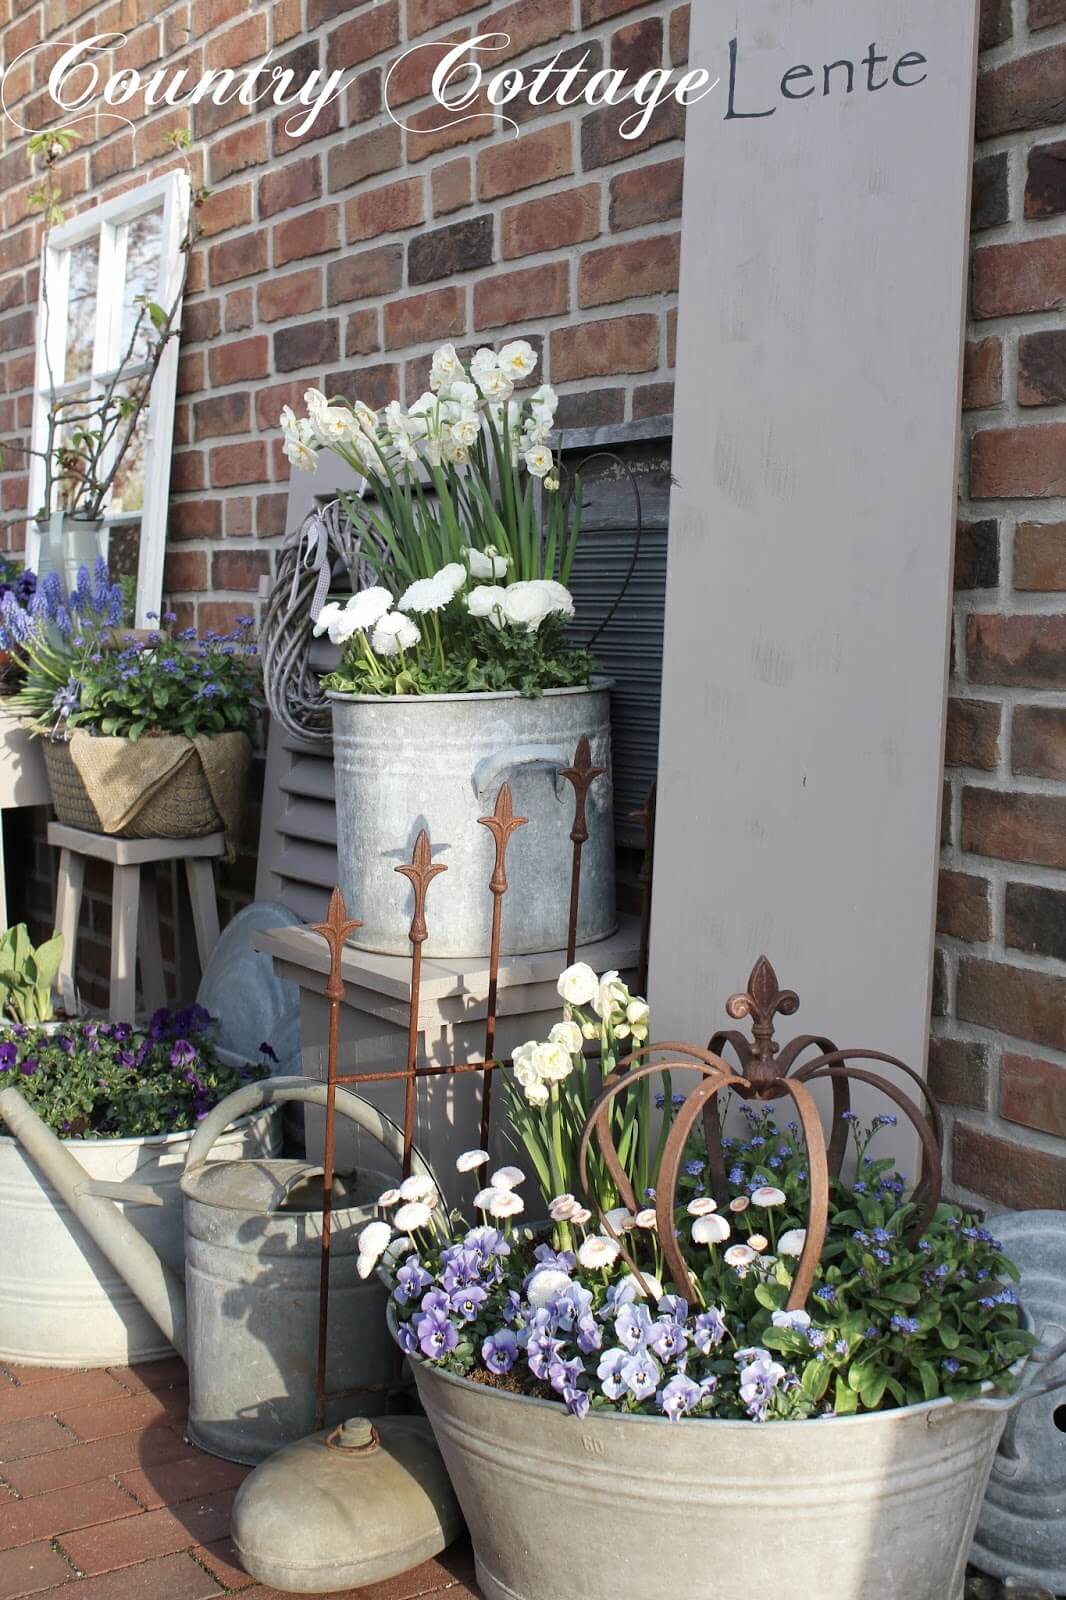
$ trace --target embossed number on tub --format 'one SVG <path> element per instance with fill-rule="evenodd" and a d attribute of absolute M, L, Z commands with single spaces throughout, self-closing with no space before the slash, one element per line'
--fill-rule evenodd
<path fill-rule="evenodd" d="M 587 1453 L 594 1455 L 601 1456 L 605 1454 L 605 1446 L 602 1442 L 585 1434 L 582 1438 L 583 1447 Z"/>

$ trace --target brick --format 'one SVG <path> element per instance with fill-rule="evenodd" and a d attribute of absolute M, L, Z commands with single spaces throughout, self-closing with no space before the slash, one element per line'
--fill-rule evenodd
<path fill-rule="evenodd" d="M 472 184 L 473 180 L 472 163 L 469 157 L 459 157 L 432 168 L 431 180 L 433 212 L 435 216 L 449 214 L 470 203 L 472 196 Z"/>
<path fill-rule="evenodd" d="M 523 132 L 517 140 L 511 139 L 482 151 L 478 159 L 478 198 L 486 201 L 543 183 L 553 182 L 573 172 L 573 155 L 571 125 L 565 122 L 531 132 Z"/>
<path fill-rule="evenodd" d="M 581 156 L 583 169 L 587 172 L 596 168 L 631 158 L 662 143 L 684 137 L 685 111 L 674 98 L 659 106 L 645 130 L 638 138 L 626 139 L 619 129 L 626 120 L 626 105 L 616 106 L 604 105 L 589 112 L 581 121 Z"/>
<path fill-rule="evenodd" d="M 990 245 L 976 250 L 974 258 L 972 306 L 974 317 L 985 318 L 1055 310 L 1066 304 L 1066 234 L 1012 244 Z"/>
<path fill-rule="evenodd" d="M 268 262 L 267 241 L 265 233 L 249 232 L 214 245 L 208 250 L 208 273 L 210 283 L 215 286 L 253 275 L 264 270 Z"/>
<path fill-rule="evenodd" d="M 679 157 L 650 167 L 644 166 L 620 174 L 611 179 L 610 190 L 609 225 L 612 231 L 655 225 L 675 219 L 681 215 L 683 180 L 683 159 Z"/>
<path fill-rule="evenodd" d="M 214 346 L 208 351 L 208 362 L 211 383 L 221 385 L 250 381 L 267 376 L 269 368 L 268 339 L 263 335 L 256 335 L 248 338 Z M 240 431 L 234 428 L 226 431 Z"/>
<path fill-rule="evenodd" d="M 252 218 L 252 184 L 234 184 L 225 189 L 213 191 L 204 201 L 200 209 L 199 218 L 200 233 L 204 237 L 210 237 L 239 228 L 247 228 Z"/>
<path fill-rule="evenodd" d="M 1012 35 L 1012 0 L 982 0 L 980 11 L 979 46 L 982 51 L 990 49 L 1009 40 Z"/>
<path fill-rule="evenodd" d="M 17 1461 L 67 1447 L 71 1444 L 71 1438 L 54 1418 L 36 1418 L 0 1425 L 0 1464 Z"/>
<path fill-rule="evenodd" d="M 487 138 L 499 129 L 498 112 L 491 107 L 486 94 L 482 93 L 465 108 L 461 118 L 451 117 L 437 104 L 408 114 L 405 118 L 407 133 L 407 163 L 413 164 L 430 156 L 459 145 Z"/>
<path fill-rule="evenodd" d="M 501 214 L 501 252 L 504 259 L 515 259 L 526 255 L 561 249 L 595 238 L 600 232 L 600 187 L 592 184 L 578 189 L 566 190 L 505 208 Z"/>
<path fill-rule="evenodd" d="M 330 263 L 327 272 L 327 300 L 330 305 L 345 304 L 395 292 L 401 286 L 403 279 L 403 246 L 399 242 L 350 254 Z"/>
<path fill-rule="evenodd" d="M 485 0 L 407 0 L 407 34 L 410 38 L 450 21 L 483 5 Z"/>
<path fill-rule="evenodd" d="M 1007 133 L 1058 125 L 1066 121 L 1066 44 L 1060 44 L 1047 49 L 1026 55 L 979 74 L 977 86 L 976 135 L 978 139 L 997 137 Z"/>
<path fill-rule="evenodd" d="M 81 1440 L 92 1441 L 122 1433 L 139 1431 L 165 1420 L 170 1414 L 182 1413 L 187 1404 L 187 1390 L 183 1388 L 165 1396 L 147 1394 L 129 1395 L 117 1400 L 78 1406 L 61 1404 L 56 1411 L 59 1420 Z M 179 557 L 184 560 L 190 553 L 182 552 Z"/>
<path fill-rule="evenodd" d="M 207 588 L 207 558 L 205 552 L 189 550 L 171 550 L 166 553 L 164 571 L 164 589 L 169 596 L 184 592 L 198 592 Z M 141 1425 L 138 1421 L 130 1428 L 123 1427 L 121 1416 L 104 1434 L 94 1433 L 91 1437 L 101 1437 L 120 1432 L 133 1431 Z M 161 1409 L 152 1407 L 149 1411 L 149 1420 L 164 1414 Z"/>
<path fill-rule="evenodd" d="M 962 796 L 962 850 L 995 858 L 1066 869 L 1066 797 L 1048 794 L 1006 793 L 989 789 L 966 787 Z"/>
<path fill-rule="evenodd" d="M 329 374 L 326 381 L 327 391 L 332 394 L 344 391 L 351 393 L 355 392 L 367 405 L 376 410 L 382 409 L 392 401 L 401 399 L 400 367 L 383 363 L 375 366 L 359 365 L 355 372 L 346 371 Z"/>
<path fill-rule="evenodd" d="M 433 77 L 444 58 L 456 43 L 469 37 L 470 29 L 462 29 L 432 41 L 424 41 L 414 48 L 403 50 L 387 68 L 389 106 L 396 108 L 431 95 Z"/>
<path fill-rule="evenodd" d="M 634 419 L 643 419 L 660 416 L 671 416 L 673 411 L 674 395 L 674 385 L 670 383 L 661 383 L 634 388 L 632 399 L 632 415 Z"/>
<path fill-rule="evenodd" d="M 218 538 L 221 533 L 221 503 L 214 500 L 177 501 L 172 500 L 169 508 L 168 521 L 168 541 Z"/>
<path fill-rule="evenodd" d="M 351 127 L 377 116 L 383 107 L 383 74 L 380 66 L 361 73 L 346 89 L 346 105 L 348 124 Z"/>
<path fill-rule="evenodd" d="M 225 501 L 225 536 L 241 538 L 251 537 L 253 532 L 253 500 L 250 495 L 231 497 Z"/>
<path fill-rule="evenodd" d="M 1066 708 L 1041 706 L 1018 706 L 1013 711 L 1011 746 L 1013 771 L 1020 775 L 1066 780 Z"/>
<path fill-rule="evenodd" d="M 1056 1209 L 1066 1206 L 1066 1158 L 996 1136 L 961 1122 L 956 1122 L 953 1135 L 953 1172 L 956 1183 L 1007 1207 L 1018 1209 Z"/>
<path fill-rule="evenodd" d="M 1002 1059 L 1000 1077 L 1000 1115 L 1007 1121 L 1066 1139 L 1066 1067 L 1041 1059 L 1006 1052 Z"/>
<path fill-rule="evenodd" d="M 318 368 L 339 358 L 340 348 L 339 322 L 335 317 L 281 328 L 274 335 L 274 365 L 277 372 L 308 371 Z"/>
<path fill-rule="evenodd" d="M 1006 885 L 1004 942 L 1009 946 L 1027 953 L 1047 956 L 1059 960 L 1066 960 L 1066 892 L 1043 885 L 1011 882 Z"/>
<path fill-rule="evenodd" d="M 1066 402 L 1066 330 L 1056 329 L 1023 335 L 1018 342 L 1019 367 L 1018 384 L 1018 400 L 1022 406 L 1036 406 Z"/>
<path fill-rule="evenodd" d="M 990 337 L 979 341 L 968 341 L 965 348 L 962 405 L 963 410 L 980 409 L 1000 404 L 1003 397 L 1003 360 L 1002 341 L 997 337 Z"/>
<path fill-rule="evenodd" d="M 77 1585 L 77 1600 L 206 1600 L 219 1593 L 220 1586 L 214 1577 L 199 1566 L 191 1554 L 174 1554 L 115 1572 L 80 1579 Z"/>
<path fill-rule="evenodd" d="M 1028 155 L 1024 205 L 1026 219 L 1037 219 L 1066 213 L 1066 141 L 1032 146 Z"/>
<path fill-rule="evenodd" d="M 553 383 L 614 374 L 649 371 L 658 363 L 658 318 L 649 314 L 634 314 L 584 323 L 576 327 L 553 331 L 551 338 L 551 374 Z"/>
<path fill-rule="evenodd" d="M 224 1536 L 227 1532 L 234 1491 L 225 1490 L 159 1510 L 144 1512 L 137 1516 L 63 1536 L 58 1543 L 66 1556 L 87 1576 L 112 1572 L 156 1557 L 168 1555 Z M 212 608 L 201 605 L 201 616 Z"/>
<path fill-rule="evenodd" d="M 976 521 L 962 520 L 957 522 L 954 567 L 954 588 L 958 591 L 993 588 L 999 584 L 999 524 L 994 518 Z"/>
<path fill-rule="evenodd" d="M 136 1434 L 125 1434 L 91 1443 L 75 1445 L 22 1459 L 7 1456 L 2 1477 L 19 1496 L 28 1497 L 82 1484 L 126 1470 L 143 1469 L 167 1462 L 196 1456 L 173 1427 L 160 1425 Z"/>
<path fill-rule="evenodd" d="M 676 66 L 687 64 L 689 56 L 691 5 L 685 4 L 671 12 L 669 20 L 669 48 L 671 65 Z"/>
<path fill-rule="evenodd" d="M 1066 615 L 1031 615 L 1005 616 L 980 613 L 967 618 L 967 657 L 971 682 L 1046 689 L 1066 688 Z"/>
<path fill-rule="evenodd" d="M 368 309 L 354 312 L 348 316 L 345 328 L 344 353 L 346 357 L 369 354 L 381 349 L 380 314 L 377 309 Z"/>
<path fill-rule="evenodd" d="M 494 248 L 494 225 L 492 216 L 487 214 L 419 234 L 408 246 L 408 280 L 412 288 L 462 272 L 480 269 L 492 265 Z"/>
<path fill-rule="evenodd" d="M 363 182 L 368 178 L 395 169 L 400 165 L 402 156 L 402 137 L 400 128 L 390 121 L 385 126 L 360 134 L 345 143 L 331 147 L 328 158 L 328 189 L 331 194 Z M 433 107 L 438 116 L 442 114 L 440 107 Z"/>
<path fill-rule="evenodd" d="M 14 1422 L 22 1419 L 52 1415 L 59 1405 L 100 1403 L 124 1397 L 124 1390 L 106 1371 L 86 1371 L 55 1376 L 49 1381 L 43 1381 L 17 1388 L 0 1387 L 0 1423 Z"/>
<path fill-rule="evenodd" d="M 397 44 L 400 37 L 399 0 L 379 0 L 376 4 L 364 8 L 356 15 L 328 35 L 326 57 L 328 70 L 347 70 L 384 52 Z"/>
<path fill-rule="evenodd" d="M 958 996 L 958 1014 L 960 1018 L 1014 1037 L 1059 1050 L 1066 1049 L 1066 977 L 965 956 L 959 963 Z"/>
<path fill-rule="evenodd" d="M 258 188 L 258 208 L 260 218 L 267 218 L 318 199 L 322 197 L 322 171 L 320 158 L 315 154 L 289 163 L 260 177 Z"/>
<path fill-rule="evenodd" d="M 1021 523 L 1016 529 L 1014 545 L 1013 580 L 1015 589 L 1024 592 L 1066 592 L 1066 522 L 1049 524 Z"/>
<path fill-rule="evenodd" d="M 384 308 L 385 349 L 390 349 L 461 337 L 466 333 L 466 290 L 460 286 L 454 285 L 387 303 Z"/>
<path fill-rule="evenodd" d="M 1066 0 L 1029 0 L 1028 15 L 1029 30 L 1034 32 L 1066 22 Z"/>
<path fill-rule="evenodd" d="M 248 393 L 229 393 L 211 396 L 196 402 L 193 408 L 197 440 L 225 435 L 239 434 L 250 431 L 250 403 Z"/>
<path fill-rule="evenodd" d="M 272 276 L 258 286 L 257 295 L 258 314 L 261 320 L 271 322 L 305 314 L 323 308 L 323 279 L 321 267 L 316 266 L 280 277 Z"/>
<path fill-rule="evenodd" d="M 204 457 L 201 451 L 185 450 L 173 452 L 171 459 L 171 493 L 179 493 L 204 488 Z"/>
<path fill-rule="evenodd" d="M 24 1546 L 17 1550 L 4 1553 L 0 1569 L 0 1600 L 12 1600 L 16 1597 L 31 1594 L 67 1582 L 73 1575 L 66 1561 L 46 1541 Z"/>
<path fill-rule="evenodd" d="M 945 765 L 990 770 L 998 765 L 1001 711 L 998 703 L 951 697 L 948 702 L 945 759 Z"/>
<path fill-rule="evenodd" d="M 930 1040 L 928 1070 L 929 1087 L 940 1104 L 985 1109 L 988 1103 L 989 1083 L 988 1053 L 986 1047 L 977 1043 L 949 1038 L 934 1037 Z"/>
<path fill-rule="evenodd" d="M 569 269 L 564 260 L 491 277 L 481 277 L 474 284 L 474 328 L 478 330 L 510 325 L 563 313 L 569 308 Z"/>
<path fill-rule="evenodd" d="M 255 399 L 256 423 L 259 430 L 274 433 L 277 428 L 281 411 L 285 405 L 289 405 L 295 410 L 302 410 L 304 393 L 309 386 L 307 377 L 257 389 Z"/>
<path fill-rule="evenodd" d="M 331 205 L 291 218 L 275 226 L 273 247 L 274 265 L 278 266 L 334 250 L 339 244 L 339 216 L 336 206 Z"/>
<path fill-rule="evenodd" d="M 214 185 L 234 174 L 264 163 L 268 157 L 266 125 L 260 122 L 246 125 L 220 137 L 211 144 L 209 155 L 210 180 Z"/>
<path fill-rule="evenodd" d="M 970 492 L 972 498 L 1034 498 L 1057 497 L 1066 494 L 1066 424 L 1057 424 L 981 430 L 972 437 L 970 465 Z"/>
<path fill-rule="evenodd" d="M 227 333 L 242 331 L 250 327 L 254 319 L 253 312 L 254 300 L 253 291 L 249 286 L 231 291 L 225 296 L 223 325 Z"/>
<path fill-rule="evenodd" d="M 258 594 L 260 578 L 270 575 L 270 557 L 266 551 L 249 551 L 222 550 L 214 553 L 212 559 L 212 587 L 217 590 L 241 590 Z"/>
<path fill-rule="evenodd" d="M 345 208 L 345 230 L 348 243 L 355 243 L 394 231 L 400 231 L 416 226 L 423 221 L 425 213 L 424 198 L 424 181 L 420 178 L 410 178 L 358 195 L 347 202 Z"/>
<path fill-rule="evenodd" d="M 610 41 L 610 67 L 627 72 L 633 80 L 661 66 L 663 61 L 664 29 L 662 17 L 648 17 L 624 26 L 613 34 Z"/>
<path fill-rule="evenodd" d="M 593 389 L 587 389 L 561 396 L 556 414 L 556 427 L 564 431 L 585 426 L 611 426 L 625 420 L 627 395 L 625 389 L 617 388 L 598 387 Z"/>
<path fill-rule="evenodd" d="M 197 300 L 184 305 L 182 315 L 182 340 L 190 344 L 213 339 L 219 334 L 221 327 L 220 302 L 216 299 L 210 300 Z"/>
<path fill-rule="evenodd" d="M 268 478 L 266 445 L 263 441 L 249 441 L 244 443 L 217 447 L 210 451 L 210 476 L 213 487 L 227 487 L 241 484 L 266 482 Z"/>
<path fill-rule="evenodd" d="M 583 27 L 587 28 L 636 8 L 646 3 L 646 0 L 581 0 L 581 19 Z"/>
<path fill-rule="evenodd" d="M 493 56 L 494 66 L 558 38 L 570 31 L 572 20 L 572 0 L 511 0 L 510 4 L 495 9 L 486 16 L 477 20 L 477 32 L 507 35 L 510 43 Z"/>
<path fill-rule="evenodd" d="M 7 1498 L 0 1502 L 0 1550 L 7 1551 L 40 1540 L 51 1540 L 64 1533 L 137 1514 L 141 1509 L 136 1500 L 111 1480 L 103 1479 L 75 1490 L 62 1489 L 20 1502 Z"/>
<path fill-rule="evenodd" d="M 990 887 L 988 881 L 970 874 L 942 869 L 939 875 L 936 926 L 939 933 L 971 943 L 986 941 L 991 937 Z"/>
<path fill-rule="evenodd" d="M 674 233 L 609 246 L 581 256 L 578 275 L 578 304 L 584 308 L 614 303 L 639 296 L 673 292 L 677 289 L 680 254 L 680 234 Z"/>

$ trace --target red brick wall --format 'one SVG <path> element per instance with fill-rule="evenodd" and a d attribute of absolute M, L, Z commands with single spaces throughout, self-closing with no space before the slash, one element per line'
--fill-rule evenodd
<path fill-rule="evenodd" d="M 938 912 L 937 990 L 930 1071 L 948 1115 L 954 1189 L 1009 1206 L 1066 1206 L 1066 499 L 1066 1 L 994 0 L 985 6 L 978 94 L 972 287 L 967 354 L 953 664 L 947 738 L 943 861 Z"/>

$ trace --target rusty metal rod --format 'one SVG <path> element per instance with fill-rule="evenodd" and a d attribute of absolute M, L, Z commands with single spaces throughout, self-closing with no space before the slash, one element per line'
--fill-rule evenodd
<path fill-rule="evenodd" d="M 514 814 L 510 786 L 506 783 L 501 786 L 492 816 L 479 818 L 479 823 L 492 834 L 495 845 L 495 860 L 489 888 L 493 898 L 492 907 L 489 978 L 485 1031 L 485 1061 L 492 1064 L 495 1053 L 495 1041 L 503 900 L 509 886 L 506 871 L 506 855 L 511 836 L 529 820 Z M 483 1074 L 480 1146 L 487 1150 L 491 1119 L 492 1066 L 487 1065 Z"/>

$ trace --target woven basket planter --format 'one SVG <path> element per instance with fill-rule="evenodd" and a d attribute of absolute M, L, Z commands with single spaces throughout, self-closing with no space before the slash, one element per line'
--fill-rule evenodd
<path fill-rule="evenodd" d="M 222 831 L 232 819 L 224 819 L 220 814 L 197 749 L 148 795 L 120 827 L 107 827 L 72 756 L 69 739 L 41 739 L 57 821 L 80 829 L 125 838 L 194 838 Z M 113 784 L 123 784 L 126 765 L 130 770 L 129 783 L 133 782 L 139 744 L 117 739 L 107 740 L 113 760 Z M 233 742 L 233 760 L 247 771 L 251 745 L 244 734 L 222 734 L 216 738 Z M 128 747 L 128 763 L 123 746 Z"/>

